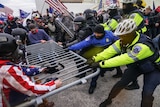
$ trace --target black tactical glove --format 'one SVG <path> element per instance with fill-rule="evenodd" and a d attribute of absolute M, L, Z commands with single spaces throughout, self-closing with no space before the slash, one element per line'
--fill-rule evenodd
<path fill-rule="evenodd" d="M 86 63 L 90 65 L 91 67 L 92 63 L 94 63 L 94 60 L 91 58 L 87 59 L 87 62 Z"/>
<path fill-rule="evenodd" d="M 48 67 L 45 69 L 45 73 L 50 73 L 50 74 L 54 73 L 58 71 L 59 70 L 54 67 Z"/>
<path fill-rule="evenodd" d="M 54 67 L 47 67 L 45 70 L 46 73 L 50 73 L 51 74 L 59 71 L 63 69 L 64 69 L 64 65 L 60 63 L 58 63 L 58 65 Z"/>
<path fill-rule="evenodd" d="M 100 67 L 99 62 L 95 62 L 90 65 L 93 69 L 95 69 L 99 67 Z"/>
<path fill-rule="evenodd" d="M 51 78 L 53 77 L 49 78 L 48 78 L 44 81 L 43 85 L 44 84 L 48 82 L 58 80 L 58 78 L 56 77 Z"/>

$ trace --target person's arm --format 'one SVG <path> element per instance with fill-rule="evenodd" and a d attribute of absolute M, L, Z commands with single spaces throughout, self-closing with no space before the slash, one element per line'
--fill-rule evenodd
<path fill-rule="evenodd" d="M 91 41 L 90 38 L 92 37 L 89 37 L 84 40 L 69 47 L 69 50 L 74 50 L 72 51 L 83 49 L 90 46 L 91 45 Z M 89 40 L 88 41 L 88 39 L 89 39 Z"/>
<path fill-rule="evenodd" d="M 44 37 L 44 41 L 45 40 L 47 41 L 52 40 L 50 36 L 43 30 L 42 31 Z"/>
<path fill-rule="evenodd" d="M 39 39 L 35 37 L 37 36 L 32 35 L 34 34 L 29 33 L 28 37 L 30 44 L 42 43 L 41 42 L 41 40 L 37 40 Z M 33 36 L 34 36 L 34 37 L 33 38 Z"/>
<path fill-rule="evenodd" d="M 114 57 L 107 60 L 102 61 L 99 63 L 100 67 L 105 68 L 117 67 L 118 66 L 126 65 L 136 62 L 140 60 L 142 60 L 151 56 L 152 54 L 153 56 L 153 53 L 148 46 L 141 43 L 140 43 L 136 45 L 135 45 L 130 52 L 125 53 Z"/>
<path fill-rule="evenodd" d="M 25 75 L 29 76 L 33 76 L 39 74 L 40 72 L 44 72 L 42 71 L 46 69 L 47 68 L 43 68 L 29 67 L 22 67 L 24 66 L 21 67 L 22 71 L 26 74 Z"/>
<path fill-rule="evenodd" d="M 57 81 L 53 81 L 53 80 L 46 83 L 42 85 L 43 84 L 36 84 L 31 81 L 30 80 L 28 76 L 24 75 L 24 74 L 21 70 L 20 68 L 16 67 L 10 67 L 10 68 L 6 74 L 5 78 L 3 80 L 3 84 L 4 84 L 9 87 L 13 88 L 29 96 L 36 95 L 44 94 L 45 93 L 49 91 L 51 91 L 61 86 L 62 82 L 59 80 Z M 9 64 L 8 68 L 10 66 Z"/>
<path fill-rule="evenodd" d="M 120 45 L 120 41 L 118 40 L 113 44 L 111 45 L 102 52 L 97 54 L 96 56 L 93 56 L 93 60 L 96 62 L 103 61 L 101 60 L 106 60 L 116 55 L 116 54 L 120 54 L 121 52 Z"/>

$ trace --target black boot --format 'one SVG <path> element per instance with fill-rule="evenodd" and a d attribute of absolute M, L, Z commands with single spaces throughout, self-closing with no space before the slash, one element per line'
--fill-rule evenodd
<path fill-rule="evenodd" d="M 111 99 L 107 99 L 98 106 L 100 107 L 107 107 L 108 104 L 109 106 L 112 102 L 112 100 Z"/>
<path fill-rule="evenodd" d="M 89 94 L 93 94 L 95 89 L 96 89 L 96 86 L 90 86 L 88 92 Z"/>
<path fill-rule="evenodd" d="M 141 107 L 152 107 L 154 98 L 153 96 L 145 96 L 142 98 Z"/>
<path fill-rule="evenodd" d="M 131 84 L 124 88 L 127 90 L 133 90 L 141 88 L 140 87 L 138 83 L 136 82 L 138 81 L 135 81 L 131 83 Z"/>
<path fill-rule="evenodd" d="M 111 77 L 115 78 L 119 78 L 122 77 L 123 74 L 121 68 L 120 67 L 116 67 L 117 73 Z"/>

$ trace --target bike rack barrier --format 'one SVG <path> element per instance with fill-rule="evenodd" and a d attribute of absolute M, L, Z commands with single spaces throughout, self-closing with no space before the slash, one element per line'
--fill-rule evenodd
<path fill-rule="evenodd" d="M 37 82 L 35 81 L 41 80 L 41 82 L 43 82 L 48 78 L 52 78 L 56 77 L 62 80 L 63 84 L 61 87 L 47 93 L 40 96 L 35 97 L 29 97 L 30 100 L 22 103 L 16 106 L 17 107 L 26 107 L 30 105 L 37 105 L 41 103 L 42 103 L 43 99 L 58 93 L 71 87 L 82 83 L 86 83 L 88 79 L 89 79 L 99 74 L 100 70 L 98 69 L 94 70 L 87 65 L 86 62 L 87 60 L 79 55 L 71 51 L 64 49 L 58 45 L 57 44 L 57 43 L 53 41 L 50 41 L 46 43 L 40 43 L 32 45 L 30 45 L 26 47 L 26 51 L 31 54 L 26 57 L 27 64 L 23 66 L 37 65 L 35 66 L 40 67 L 40 66 L 45 67 L 59 67 L 59 64 L 62 65 L 60 70 L 54 73 L 50 74 L 41 73 L 37 75 L 31 77 L 32 81 Z M 84 77 L 80 78 L 76 78 L 77 75 L 84 74 L 85 72 L 86 74 Z M 39 78 L 35 80 L 35 77 L 37 77 Z"/>

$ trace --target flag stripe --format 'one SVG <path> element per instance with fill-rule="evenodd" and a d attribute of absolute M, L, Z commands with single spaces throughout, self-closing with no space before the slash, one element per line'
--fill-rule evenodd
<path fill-rule="evenodd" d="M 4 4 L 0 4 L 0 12 L 4 12 L 6 14 L 4 15 L 13 14 L 13 10 L 12 9 L 8 7 L 3 5 Z"/>
<path fill-rule="evenodd" d="M 64 13 L 50 0 L 45 0 L 45 1 L 48 5 L 56 10 L 60 13 Z"/>
<path fill-rule="evenodd" d="M 62 8 L 67 9 L 67 7 L 61 2 L 59 1 L 61 0 L 56 0 L 57 2 Z"/>
<path fill-rule="evenodd" d="M 102 12 L 102 0 L 100 0 L 97 12 L 97 15 L 100 15 Z"/>
<path fill-rule="evenodd" d="M 59 3 L 53 0 L 51 0 L 63 13 L 65 13 L 66 9 L 63 9 Z"/>

